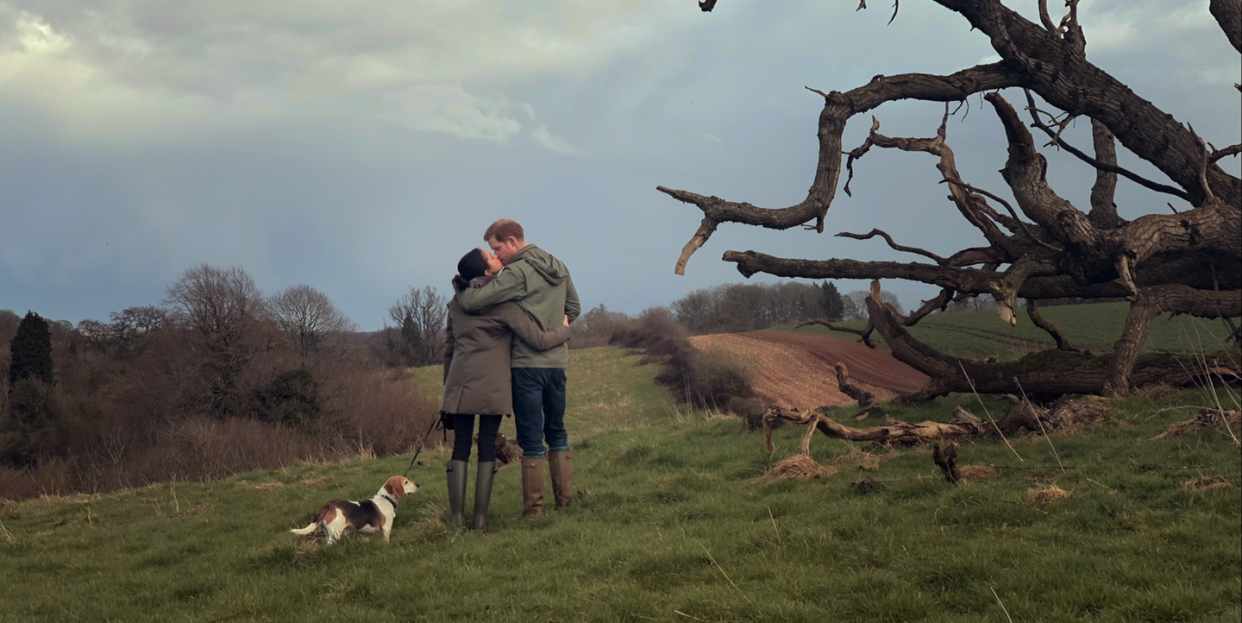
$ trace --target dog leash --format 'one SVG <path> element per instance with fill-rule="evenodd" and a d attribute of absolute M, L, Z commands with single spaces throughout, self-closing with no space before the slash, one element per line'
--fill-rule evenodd
<path fill-rule="evenodd" d="M 408 473 L 415 463 L 425 444 L 426 437 L 431 433 L 433 429 L 443 429 L 443 413 L 441 417 L 434 419 L 431 425 L 420 439 L 419 446 L 414 454 L 410 464 L 402 477 L 406 477 Z M 447 439 L 447 432 L 445 432 L 445 439 Z"/>

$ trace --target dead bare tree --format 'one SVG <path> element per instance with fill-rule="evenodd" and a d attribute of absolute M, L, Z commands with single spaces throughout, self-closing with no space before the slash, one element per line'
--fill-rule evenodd
<path fill-rule="evenodd" d="M 357 325 L 336 308 L 327 295 L 307 285 L 295 285 L 280 291 L 270 299 L 269 304 L 278 326 L 294 343 L 304 364 L 309 353 L 321 347 L 330 336 L 358 330 Z"/>
<path fill-rule="evenodd" d="M 441 363 L 444 356 L 444 332 L 446 323 L 448 300 L 429 285 L 420 289 L 412 287 L 409 292 L 389 308 L 389 316 L 396 327 L 385 329 L 390 364 L 417 367 Z"/>
<path fill-rule="evenodd" d="M 264 346 L 262 324 L 268 316 L 267 306 L 252 277 L 239 267 L 223 269 L 202 264 L 186 270 L 177 281 L 168 287 L 165 303 L 171 307 L 171 320 L 191 330 L 200 343 L 186 350 L 187 366 L 190 375 L 207 385 L 199 397 L 190 392 L 189 402 L 203 402 L 203 405 L 185 405 L 191 407 L 202 406 L 216 416 L 233 415 L 241 410 L 243 401 L 239 386 L 241 372 Z"/>
<path fill-rule="evenodd" d="M 1184 383 L 1195 366 L 1172 355 L 1142 354 L 1150 320 L 1165 311 L 1211 319 L 1242 316 L 1242 180 L 1218 167 L 1218 159 L 1241 152 L 1239 145 L 1217 149 L 1190 128 L 1087 60 L 1085 35 L 1078 18 L 1078 0 L 1066 0 L 1067 14 L 1057 23 L 1049 14 L 1047 0 L 1039 0 L 1040 23 L 1030 21 L 997 0 L 933 0 L 986 36 L 1001 59 L 947 75 L 911 74 L 874 77 L 869 83 L 845 92 L 811 90 L 825 99 L 818 125 L 819 155 L 814 181 L 805 200 L 788 208 L 770 209 L 660 186 L 656 189 L 703 211 L 703 222 L 681 252 L 674 271 L 683 275 L 686 263 L 723 222 L 782 230 L 801 226 L 823 233 L 845 161 L 847 195 L 855 164 L 874 147 L 926 153 L 934 157 L 954 208 L 986 239 L 986 246 L 963 249 L 947 257 L 897 243 L 885 232 L 837 235 L 859 239 L 881 236 L 892 249 L 929 259 L 921 262 L 788 259 L 751 251 L 727 251 L 723 257 L 747 277 L 757 273 L 813 279 L 902 279 L 937 285 L 942 292 L 907 316 L 882 302 L 878 282 L 864 304 L 871 320 L 866 333 L 878 331 L 893 350 L 893 356 L 932 377 L 928 385 L 909 400 L 971 390 L 970 379 L 980 392 L 1011 393 L 1020 385 L 1032 394 L 1109 393 L 1124 395 L 1147 382 Z M 912 338 L 906 330 L 933 311 L 982 294 L 993 298 L 1002 322 L 1016 323 L 1018 300 L 1129 298 L 1132 308 L 1111 354 L 1094 355 L 1073 350 L 1052 324 L 1040 318 L 1061 348 L 1030 354 L 1018 363 L 996 364 L 949 357 Z M 1008 157 L 1001 172 L 1013 202 L 961 179 L 945 135 L 951 104 L 982 93 L 998 119 L 1008 144 Z M 939 130 L 929 139 L 884 136 L 874 116 L 868 138 L 852 151 L 841 145 L 847 121 L 888 102 L 908 99 L 945 103 Z M 1088 210 L 1081 210 L 1051 187 L 1045 175 L 1047 163 L 1018 112 L 999 90 L 1022 88 L 1033 127 L 1097 172 Z M 1129 222 L 1118 215 L 1114 195 L 1119 176 L 1190 205 L 1183 212 L 1146 214 Z M 1209 0 L 1211 12 L 1235 48 L 1241 52 L 1242 1 Z M 1115 142 L 1157 168 L 1168 181 L 1152 181 L 1118 165 Z M 1091 120 L 1094 156 L 1069 144 L 1061 135 L 1072 119 Z"/>
<path fill-rule="evenodd" d="M 107 324 L 93 320 L 83 320 L 75 329 L 77 335 L 86 345 L 104 353 L 110 353 L 114 356 L 124 358 L 139 350 L 143 342 L 151 333 L 164 327 L 168 320 L 168 311 L 158 306 L 129 307 L 121 312 L 110 313 L 111 323 Z"/>

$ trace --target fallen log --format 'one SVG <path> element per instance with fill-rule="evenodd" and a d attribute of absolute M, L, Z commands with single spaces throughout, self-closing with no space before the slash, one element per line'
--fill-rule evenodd
<path fill-rule="evenodd" d="M 1012 405 L 1009 410 L 995 426 L 1003 435 L 1012 435 L 1024 430 L 1037 433 L 1066 429 L 1078 424 L 1107 418 L 1109 414 L 1108 400 L 1098 396 L 1086 396 L 1071 400 L 1063 400 L 1056 402 L 1050 410 L 1040 407 L 1023 398 L 1018 398 L 1012 395 L 1006 395 L 1005 399 Z"/>
<path fill-rule="evenodd" d="M 764 413 L 763 420 L 766 446 L 769 452 L 774 452 L 771 435 L 775 422 L 782 421 L 806 426 L 801 443 L 801 453 L 809 456 L 809 444 L 815 430 L 819 430 L 831 438 L 853 441 L 869 441 L 887 445 L 895 442 L 911 444 L 928 441 L 978 435 L 978 429 L 970 424 L 950 423 L 928 421 L 915 423 L 893 421 L 869 428 L 855 428 L 844 426 L 815 411 L 802 412 L 795 409 L 786 409 L 773 405 Z"/>
<path fill-rule="evenodd" d="M 1242 412 L 1237 410 L 1221 409 L 1206 409 L 1200 409 L 1197 418 L 1173 425 L 1167 431 L 1152 438 L 1152 440 L 1167 440 L 1196 430 L 1209 429 L 1219 430 L 1228 434 L 1238 443 L 1238 437 L 1234 431 L 1237 427 L 1242 426 Z"/>
<path fill-rule="evenodd" d="M 769 453 L 773 453 L 772 430 L 778 425 L 784 423 L 805 426 L 800 445 L 801 454 L 809 456 L 810 441 L 817 429 L 830 438 L 851 441 L 867 441 L 885 445 L 894 443 L 907 444 L 972 437 L 1013 434 L 1023 430 L 1044 434 L 1090 421 L 1107 418 L 1109 412 L 1107 399 L 1096 396 L 1087 396 L 1078 399 L 1058 401 L 1051 409 L 1044 409 L 1026 400 L 1012 397 L 1010 410 L 998 423 L 984 422 L 962 407 L 956 407 L 949 422 L 926 421 L 915 423 L 898 421 L 886 415 L 879 426 L 864 428 L 849 427 L 835 421 L 818 411 L 801 411 L 772 405 L 763 413 L 762 422 L 765 433 L 765 446 Z"/>

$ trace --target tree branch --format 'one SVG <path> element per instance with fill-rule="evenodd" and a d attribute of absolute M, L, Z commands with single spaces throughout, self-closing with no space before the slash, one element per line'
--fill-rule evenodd
<path fill-rule="evenodd" d="M 983 98 L 993 106 L 1004 127 L 1009 145 L 1009 157 L 1001 174 L 1012 190 L 1020 208 L 1028 217 L 1065 243 L 1077 249 L 1090 249 L 1097 245 L 1099 238 L 1095 229 L 1085 215 L 1066 200 L 1057 195 L 1048 184 L 1045 176 L 1047 166 L 1046 159 L 1036 151 L 1032 136 L 1019 120 L 1016 112 L 1010 104 L 997 93 L 989 93 Z"/>
<path fill-rule="evenodd" d="M 835 91 L 828 93 L 819 120 L 819 157 L 814 180 L 805 200 L 785 209 L 768 209 L 660 186 L 657 190 L 702 209 L 704 220 L 698 231 L 677 262 L 683 268 L 691 253 L 705 243 L 719 223 L 733 222 L 783 230 L 815 220 L 814 229 L 822 234 L 824 217 L 835 196 L 843 156 L 841 139 L 847 121 L 855 115 L 872 109 L 886 102 L 907 99 L 945 102 L 962 100 L 974 93 L 1016 86 L 1017 78 L 1002 64 L 990 64 L 973 67 L 947 76 L 923 74 L 905 74 L 891 77 L 877 76 L 868 84 L 844 93 Z"/>
<path fill-rule="evenodd" d="M 1071 346 L 1068 340 L 1060 330 L 1052 323 L 1043 318 L 1039 313 L 1037 303 L 1035 299 L 1027 299 L 1026 304 L 1026 309 L 1029 317 L 1035 325 L 1049 334 L 1054 340 L 1058 350 L 1073 352 L 1080 352 L 1080 350 Z"/>
<path fill-rule="evenodd" d="M 918 323 L 921 319 L 937 310 L 943 312 L 951 301 L 955 300 L 955 290 L 948 288 L 942 288 L 938 296 L 926 301 L 922 301 L 921 307 L 902 319 L 902 323 L 906 326 L 913 326 Z"/>
<path fill-rule="evenodd" d="M 977 194 L 993 199 L 1002 205 L 1010 213 L 1010 218 L 1007 219 L 987 206 L 986 202 L 980 202 L 979 206 L 985 208 L 985 211 L 990 218 L 1002 224 L 1012 232 L 1016 233 L 1020 230 L 1030 241 L 1048 250 L 1055 252 L 1064 251 L 1059 247 L 1045 242 L 1034 234 L 1025 222 L 1021 220 L 1012 206 L 1004 199 L 983 189 L 976 188 L 970 185 L 946 179 L 945 182 L 962 186 L 968 193 Z"/>
<path fill-rule="evenodd" d="M 994 50 L 1021 75 L 1024 86 L 1035 91 L 1046 101 L 1060 109 L 1101 121 L 1133 153 L 1154 165 L 1190 195 L 1192 205 L 1199 205 L 1203 198 L 1198 178 L 1201 155 L 1192 135 L 1180 123 L 1103 70 L 1087 61 L 1075 46 L 1065 46 L 1043 26 L 1033 23 L 996 0 L 934 0 L 939 4 L 962 15 L 976 28 L 990 37 Z M 1242 180 L 1213 165 L 1206 176 L 1214 194 L 1229 203 L 1242 203 Z"/>
<path fill-rule="evenodd" d="M 1033 98 L 1029 90 L 1026 90 L 1027 104 L 1033 120 L 1033 126 L 1050 136 L 1053 144 L 1097 169 L 1097 185 L 1100 185 L 1100 177 L 1106 174 L 1121 175 L 1142 186 L 1151 190 L 1176 196 L 1188 202 L 1192 201 L 1190 194 L 1181 189 L 1149 180 L 1124 168 L 1117 166 L 1115 146 L 1111 147 L 1112 155 L 1111 160 L 1098 160 L 1062 140 L 1059 131 L 1054 131 L 1039 119 Z M 1093 136 L 1098 155 L 1102 139 L 1095 139 L 1097 125 L 1106 133 L 1111 144 L 1112 135 L 1105 124 L 1092 120 Z M 1093 186 L 1093 211 L 1095 203 L 1096 191 Z M 1115 190 L 1115 177 L 1112 177 L 1112 186 Z"/>
<path fill-rule="evenodd" d="M 1231 156 L 1235 156 L 1242 152 L 1242 144 L 1236 144 L 1220 150 L 1214 150 L 1209 157 L 1209 161 L 1214 163 L 1223 158 Z"/>
<path fill-rule="evenodd" d="M 1039 0 L 1038 5 L 1039 15 L 1042 23 L 1049 34 L 1056 35 L 1060 34 L 1059 29 L 1053 23 L 1049 14 L 1047 4 L 1047 0 Z"/>
<path fill-rule="evenodd" d="M 837 233 L 835 237 L 842 237 L 860 240 L 868 240 L 878 235 L 884 238 L 890 247 L 898 251 L 921 255 L 931 259 L 941 266 L 947 265 L 948 261 L 947 259 L 920 248 L 903 246 L 895 243 L 891 236 L 882 230 L 874 229 L 866 234 L 857 234 L 846 232 Z"/>
<path fill-rule="evenodd" d="M 1202 291 L 1179 285 L 1169 285 L 1142 289 L 1131 305 L 1131 309 L 1126 319 L 1121 338 L 1114 345 L 1114 353 L 1109 372 L 1109 383 L 1114 394 L 1121 396 L 1129 395 L 1131 388 L 1130 378 L 1133 368 L 1141 353 L 1147 338 L 1150 323 L 1158 314 L 1166 312 L 1182 313 L 1203 318 L 1229 318 L 1242 316 L 1242 291 Z"/>
<path fill-rule="evenodd" d="M 1004 271 L 1002 278 L 989 284 L 992 295 L 996 302 L 996 307 L 998 314 L 1003 321 L 1012 326 L 1016 326 L 1017 320 L 1016 300 L 1020 297 L 1018 293 L 1029 277 L 1041 275 L 1054 275 L 1058 273 L 1058 269 L 1055 264 L 1045 259 L 1028 256 L 1023 256 Z"/>
<path fill-rule="evenodd" d="M 937 168 L 946 182 L 951 182 L 950 198 L 965 218 L 980 231 L 992 246 L 1002 255 L 1010 259 L 1020 254 L 1012 245 L 1010 239 L 997 228 L 995 223 L 979 210 L 979 206 L 964 188 L 960 174 L 957 170 L 954 152 L 946 143 L 946 131 L 949 107 L 947 101 L 941 123 L 934 138 L 893 138 L 878 134 L 879 122 L 873 118 L 871 132 L 863 145 L 849 153 L 848 165 L 852 177 L 852 162 L 866 153 L 872 145 L 884 148 L 893 148 L 905 151 L 929 153 L 938 157 Z"/>
<path fill-rule="evenodd" d="M 862 330 L 839 326 L 824 320 L 815 319 L 799 324 L 795 328 L 801 328 L 807 326 L 816 325 L 823 326 L 833 331 L 849 333 L 861 336 L 860 341 L 873 350 L 877 346 L 871 341 L 870 336 L 874 329 L 870 323 Z"/>
<path fill-rule="evenodd" d="M 847 368 L 843 362 L 837 362 L 834 367 L 840 391 L 846 395 L 855 399 L 862 410 L 861 414 L 865 414 L 875 407 L 877 402 L 876 397 L 873 393 L 851 382 Z"/>
<path fill-rule="evenodd" d="M 691 239 L 684 247 L 675 266 L 675 274 L 680 275 L 685 275 L 685 267 L 691 255 L 702 246 L 716 229 L 716 222 L 704 217 L 699 228 Z"/>
<path fill-rule="evenodd" d="M 743 252 L 729 251 L 724 254 L 724 261 L 737 263 L 739 272 L 747 277 L 760 272 L 777 276 L 813 279 L 898 279 L 927 283 L 960 292 L 991 294 L 995 292 L 994 285 L 1004 279 L 1004 274 L 991 270 L 923 264 L 880 261 L 868 262 L 844 259 L 818 260 L 800 260 L 779 258 L 752 251 Z M 1016 296 L 1027 298 L 1062 298 L 1086 294 L 1088 298 L 1113 297 L 1125 296 L 1128 291 L 1116 284 L 1095 285 L 1088 287 L 1078 286 L 1067 278 L 1034 277 L 1024 281 Z"/>
<path fill-rule="evenodd" d="M 1087 217 L 1098 229 L 1114 229 L 1125 222 L 1118 214 L 1115 199 L 1115 193 L 1117 182 L 1117 172 L 1096 167 L 1096 180 L 1092 187 L 1090 202 L 1092 207 Z M 1103 166 L 1118 169 L 1114 136 L 1104 124 L 1092 119 L 1093 145 L 1097 161 Z"/>
<path fill-rule="evenodd" d="M 1016 111 L 998 94 L 990 93 L 984 97 L 995 109 L 1005 128 L 1009 143 L 1009 157 L 1001 174 L 1009 184 L 1020 207 L 1027 216 L 1067 243 L 1067 250 L 1081 260 L 1086 270 L 1098 271 L 1112 265 L 1119 269 L 1114 274 L 1124 275 L 1123 267 L 1136 268 L 1147 259 L 1159 254 L 1211 251 L 1242 259 L 1242 206 L 1228 204 L 1215 198 L 1208 185 L 1201 185 L 1205 190 L 1202 205 L 1184 213 L 1173 215 L 1147 215 L 1112 230 L 1101 231 L 1080 211 L 1053 191 L 1046 181 L 1046 159 L 1036 152 L 1031 135 L 1018 120 Z M 1191 135 L 1198 146 L 1200 175 L 1207 169 L 1206 148 L 1191 129 Z"/>
<path fill-rule="evenodd" d="M 1030 354 L 1015 362 L 991 363 L 946 355 L 913 338 L 890 311 L 879 300 L 879 289 L 876 281 L 866 303 L 871 320 L 897 359 L 932 378 L 918 393 L 900 398 L 904 402 L 922 401 L 953 392 L 977 391 L 981 393 L 1013 393 L 1018 389 L 1013 380 L 1018 379 L 1024 389 L 1032 394 L 1099 394 L 1110 383 L 1113 355 L 1095 355 L 1051 349 Z M 1193 356 L 1180 356 L 1168 354 L 1141 355 L 1135 363 L 1129 379 L 1135 385 L 1163 382 L 1175 386 L 1194 380 Z M 1180 296 L 1165 299 L 1170 306 L 1186 303 L 1186 313 L 1198 312 L 1207 314 L 1242 313 L 1242 296 L 1239 292 L 1225 293 L 1208 293 L 1216 302 L 1204 304 L 1193 301 L 1203 292 L 1189 298 Z"/>
<path fill-rule="evenodd" d="M 1242 53 L 1242 1 L 1236 0 L 1210 0 L 1209 10 L 1235 49 Z"/>
<path fill-rule="evenodd" d="M 813 260 L 781 258 L 753 251 L 727 251 L 722 260 L 736 263 L 739 273 L 746 277 L 761 273 L 784 277 L 820 280 L 849 279 L 899 279 L 929 284 L 969 294 L 992 294 L 991 282 L 1004 277 L 994 270 L 970 268 L 953 265 L 944 267 L 929 264 L 880 261 L 867 262 L 847 259 Z M 1083 298 L 1087 299 L 1122 298 L 1131 295 L 1131 291 L 1111 274 L 1109 279 L 1079 283 L 1068 275 L 1029 277 L 1017 291 L 1017 296 L 1028 299 Z M 1209 266 L 1202 258 L 1186 256 L 1153 261 L 1134 277 L 1138 287 L 1150 287 L 1185 280 L 1198 290 L 1213 290 Z M 1236 290 L 1242 286 L 1242 273 L 1235 264 L 1232 272 L 1221 274 L 1221 290 Z"/>

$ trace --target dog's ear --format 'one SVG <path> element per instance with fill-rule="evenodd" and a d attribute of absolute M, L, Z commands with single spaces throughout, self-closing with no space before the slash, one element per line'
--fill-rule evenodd
<path fill-rule="evenodd" d="M 399 476 L 392 477 L 385 483 L 384 488 L 388 493 L 398 500 L 402 498 L 406 495 L 403 482 L 406 478 Z"/>

